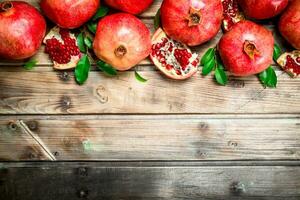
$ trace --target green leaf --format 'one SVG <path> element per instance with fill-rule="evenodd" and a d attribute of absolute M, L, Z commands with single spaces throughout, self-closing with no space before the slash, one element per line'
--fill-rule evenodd
<path fill-rule="evenodd" d="M 106 63 L 103 61 L 99 60 L 97 63 L 98 68 L 106 74 L 106 75 L 113 76 L 117 75 L 117 70 L 110 65 Z"/>
<path fill-rule="evenodd" d="M 202 75 L 206 76 L 207 75 L 211 72 L 212 72 L 216 64 L 215 60 L 213 59 L 212 59 L 203 65 L 205 66 L 202 68 Z"/>
<path fill-rule="evenodd" d="M 98 20 L 98 19 L 103 17 L 107 15 L 109 11 L 109 8 L 104 6 L 101 6 L 98 10 L 97 12 L 92 19 L 94 21 Z"/>
<path fill-rule="evenodd" d="M 88 30 L 92 33 L 95 34 L 97 29 L 97 23 L 95 22 L 89 22 L 87 25 Z"/>
<path fill-rule="evenodd" d="M 160 15 L 161 17 L 160 13 L 161 15 L 160 10 L 159 8 L 155 16 L 154 21 L 154 28 L 157 29 L 160 27 L 161 24 Z"/>
<path fill-rule="evenodd" d="M 37 60 L 32 59 L 28 61 L 24 64 L 24 68 L 27 70 L 31 70 L 35 67 L 38 62 Z"/>
<path fill-rule="evenodd" d="M 225 86 L 228 82 L 228 78 L 224 70 L 224 69 L 217 67 L 215 71 L 215 78 L 218 84 Z"/>
<path fill-rule="evenodd" d="M 84 44 L 90 49 L 92 49 L 93 43 L 92 39 L 90 37 L 86 36 L 85 38 L 84 36 Z"/>
<path fill-rule="evenodd" d="M 144 78 L 136 71 L 135 72 L 135 76 L 138 81 L 144 83 L 148 81 L 148 80 Z"/>
<path fill-rule="evenodd" d="M 86 48 L 84 42 L 84 36 L 82 32 L 77 36 L 77 43 L 78 47 L 82 53 L 85 53 L 86 52 Z"/>
<path fill-rule="evenodd" d="M 280 45 L 275 44 L 274 47 L 273 58 L 276 63 L 277 61 L 277 60 L 280 56 L 282 52 L 280 47 L 278 46 Z"/>
<path fill-rule="evenodd" d="M 201 60 L 201 65 L 203 66 L 211 60 L 214 59 L 215 54 L 215 50 L 214 48 L 210 48 L 204 55 Z"/>
<path fill-rule="evenodd" d="M 260 80 L 264 86 L 265 87 L 275 88 L 277 85 L 278 79 L 277 81 L 277 76 L 273 68 L 271 67 L 269 67 L 269 68 L 259 74 L 258 76 Z"/>
<path fill-rule="evenodd" d="M 79 62 L 78 63 L 75 69 L 75 75 L 77 83 L 81 85 L 85 83 L 85 82 L 88 78 L 89 70 L 90 72 L 90 67 L 91 67 L 89 59 L 87 55 L 83 55 Z"/>

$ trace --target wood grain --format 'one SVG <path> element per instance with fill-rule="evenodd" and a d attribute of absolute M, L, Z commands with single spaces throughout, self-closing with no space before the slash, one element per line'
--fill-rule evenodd
<path fill-rule="evenodd" d="M 15 135 L 15 132 L 6 129 L 9 123 L 13 122 L 17 124 L 18 120 L 23 120 L 29 130 L 38 137 L 55 157 L 55 160 L 255 160 L 288 160 L 300 160 L 300 115 L 293 115 L 277 116 L 272 115 L 254 116 L 235 116 L 231 115 L 225 116 L 204 116 L 196 115 L 166 116 L 162 115 L 152 116 L 139 115 L 119 116 L 110 116 L 47 116 L 9 116 L 0 118 L 0 154 L 0 160 L 32 160 L 32 157 L 19 157 L 21 152 L 12 150 L 19 148 L 20 137 L 8 138 L 4 135 Z M 7 143 L 16 145 L 7 149 Z M 8 153 L 12 156 L 7 157 Z M 23 151 L 28 155 L 27 151 Z"/>
<path fill-rule="evenodd" d="M 76 85 L 72 74 L 70 73 L 65 78 L 62 73 L 44 72 L 0 72 L 0 114 L 82 114 L 87 113 L 91 114 L 110 113 L 205 113 L 300 113 L 300 91 L 299 79 L 291 79 L 288 75 L 278 72 L 279 80 L 279 84 L 277 89 L 264 89 L 261 85 L 256 77 L 250 77 L 242 79 L 236 79 L 232 77 L 230 82 L 227 87 L 216 86 L 211 77 L 202 78 L 199 74 L 191 79 L 183 82 L 169 80 L 154 71 L 150 72 L 141 72 L 141 75 L 150 80 L 147 83 L 143 84 L 135 80 L 134 76 L 134 72 L 125 72 L 113 78 L 107 77 L 98 72 L 91 72 L 87 83 L 83 86 Z"/>
<path fill-rule="evenodd" d="M 132 166 L 122 167 L 108 167 L 100 163 L 62 163 L 54 165 L 45 163 L 31 164 L 32 166 L 25 165 L 24 167 L 13 166 L 9 167 L 4 163 L 0 172 L 0 194 L 3 199 L 20 199 L 24 200 L 51 199 L 103 199 L 107 200 L 126 199 L 176 200 L 186 199 L 193 200 L 276 200 L 298 200 L 300 197 L 300 168 L 296 166 L 285 167 L 283 166 L 253 166 L 249 167 L 237 166 L 231 166 L 179 167 L 157 166 L 152 168 L 141 166 L 136 167 Z"/>

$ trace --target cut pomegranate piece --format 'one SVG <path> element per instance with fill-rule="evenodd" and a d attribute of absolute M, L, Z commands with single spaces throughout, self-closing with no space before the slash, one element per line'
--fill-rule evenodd
<path fill-rule="evenodd" d="M 46 46 L 45 51 L 53 62 L 54 64 L 54 68 L 60 70 L 75 68 L 77 64 L 81 57 L 81 53 L 77 45 L 77 41 L 75 35 L 70 32 L 70 31 L 66 29 L 62 29 L 58 27 L 54 27 L 54 28 L 50 30 L 50 31 L 44 39 L 44 41 L 43 41 Z"/>
<path fill-rule="evenodd" d="M 198 54 L 194 53 L 186 46 L 168 37 L 162 29 L 158 29 L 155 33 L 152 39 L 152 51 L 150 57 L 153 62 L 160 71 L 168 77 L 173 79 L 180 80 L 186 79 L 190 77 L 196 73 L 198 68 L 199 62 Z"/>
<path fill-rule="evenodd" d="M 222 0 L 223 8 L 223 17 L 224 15 L 223 22 L 223 28 L 226 32 L 230 30 L 231 30 L 232 26 L 239 22 L 240 21 L 245 19 L 244 15 L 239 9 L 238 3 L 237 0 Z"/>
<path fill-rule="evenodd" d="M 300 72 L 300 51 L 298 50 L 294 50 L 296 51 L 288 52 L 287 52 L 283 54 L 278 58 L 277 62 L 291 77 L 295 78 L 299 76 Z"/>

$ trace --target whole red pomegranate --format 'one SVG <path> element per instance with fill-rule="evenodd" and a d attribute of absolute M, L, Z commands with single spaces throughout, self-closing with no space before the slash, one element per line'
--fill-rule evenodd
<path fill-rule="evenodd" d="M 263 71 L 271 65 L 273 61 L 273 57 L 274 39 L 271 32 L 264 27 L 253 22 L 245 20 L 238 23 L 228 32 L 224 34 L 219 43 L 218 47 L 221 58 L 227 70 L 237 76 L 247 76 L 257 74 Z"/>
<path fill-rule="evenodd" d="M 107 4 L 112 7 L 118 10 L 122 10 L 121 11 L 133 14 L 139 14 L 147 9 L 153 2 L 153 0 L 105 0 L 106 4 Z"/>
<path fill-rule="evenodd" d="M 214 37 L 218 32 L 222 23 L 223 15 L 223 9 L 221 0 L 164 0 L 161 7 L 161 16 L 162 26 L 167 35 L 173 39 L 190 46 L 196 46 L 208 41 Z"/>
<path fill-rule="evenodd" d="M 41 8 L 47 17 L 59 26 L 63 28 L 72 29 L 77 28 L 81 26 L 89 20 L 96 12 L 100 4 L 100 0 L 42 0 L 40 3 Z"/>
<path fill-rule="evenodd" d="M 144 59 L 150 54 L 151 48 L 151 44 L 150 31 L 141 20 L 130 14 L 124 13 L 119 13 L 117 14 L 109 15 L 100 20 L 97 27 L 96 35 L 94 40 L 93 47 L 94 51 L 98 58 L 111 65 L 118 70 L 123 71 L 127 70 L 131 68 L 140 62 Z"/>
<path fill-rule="evenodd" d="M 40 46 L 45 35 L 46 29 L 46 24 L 45 20 L 41 14 L 32 6 L 25 2 L 17 1 L 5 1 L 0 4 L 0 56 L 7 59 L 16 60 L 28 58 L 32 56 L 36 53 Z"/>
<path fill-rule="evenodd" d="M 281 17 L 279 23 L 279 28 L 280 32 L 285 39 L 295 48 L 300 50 L 300 0 L 293 0 L 286 11 L 284 13 Z"/>
<path fill-rule="evenodd" d="M 241 7 L 246 16 L 256 19 L 268 19 L 273 17 L 279 14 L 285 9 L 288 4 L 288 0 L 238 0 L 239 4 Z"/>

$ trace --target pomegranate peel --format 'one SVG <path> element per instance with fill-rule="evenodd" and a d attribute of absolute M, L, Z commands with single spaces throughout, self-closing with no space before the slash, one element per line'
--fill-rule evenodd
<path fill-rule="evenodd" d="M 192 53 L 190 49 L 185 45 L 175 41 L 167 36 L 163 30 L 160 27 L 155 33 L 152 38 L 152 51 L 150 57 L 155 66 L 165 75 L 170 78 L 178 80 L 183 80 L 189 78 L 197 72 L 200 61 L 199 62 L 198 54 Z"/>
<path fill-rule="evenodd" d="M 76 38 L 74 34 L 69 31 L 65 29 L 62 29 L 56 26 L 57 27 L 52 28 L 49 33 L 48 33 L 44 39 L 43 43 L 46 45 L 45 52 L 48 53 L 54 65 L 53 67 L 58 70 L 63 70 L 75 68 L 80 59 L 82 55 L 78 47 Z"/>
<path fill-rule="evenodd" d="M 292 77 L 295 78 L 299 76 L 300 74 L 300 51 L 298 50 L 294 50 L 296 51 L 288 52 L 287 52 L 281 55 L 277 60 L 277 62 L 282 68 L 284 70 Z"/>

